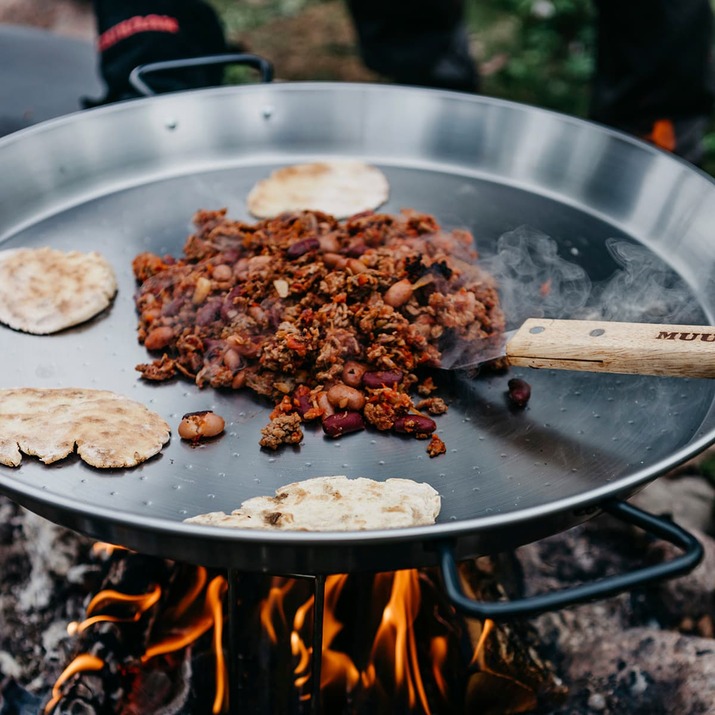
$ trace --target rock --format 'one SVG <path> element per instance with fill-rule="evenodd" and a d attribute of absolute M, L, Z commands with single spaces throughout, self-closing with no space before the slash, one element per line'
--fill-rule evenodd
<path fill-rule="evenodd" d="M 573 695 L 568 712 L 628 713 L 628 715 L 689 715 L 715 713 L 715 644 L 714 640 L 645 628 L 634 628 L 621 632 L 614 631 L 609 638 L 584 641 L 571 652 L 565 675 Z"/>
<path fill-rule="evenodd" d="M 696 529 L 702 532 L 715 533 L 715 522 L 713 518 L 713 506 L 715 502 L 715 490 L 705 478 L 691 475 L 674 478 L 661 478 L 652 482 L 630 500 L 636 506 L 657 515 L 669 514 L 676 523 L 687 529 Z"/>

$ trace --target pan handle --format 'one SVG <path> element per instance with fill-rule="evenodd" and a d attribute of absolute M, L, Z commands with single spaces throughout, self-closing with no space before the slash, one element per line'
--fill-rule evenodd
<path fill-rule="evenodd" d="M 694 536 L 673 522 L 646 512 L 624 501 L 611 500 L 599 506 L 602 510 L 655 536 L 682 549 L 684 553 L 666 562 L 641 568 L 629 573 L 615 575 L 573 587 L 512 601 L 488 602 L 477 602 L 467 596 L 461 587 L 452 542 L 441 542 L 438 546 L 441 568 L 446 591 L 453 605 L 467 616 L 500 620 L 527 617 L 577 604 L 600 599 L 649 583 L 686 574 L 693 570 L 702 560 L 704 553 L 702 545 Z"/>
<path fill-rule="evenodd" d="M 144 81 L 143 77 L 151 73 L 172 70 L 177 70 L 202 66 L 238 64 L 251 67 L 259 71 L 262 83 L 270 83 L 273 79 L 273 65 L 266 59 L 257 55 L 243 53 L 239 54 L 223 54 L 164 61 L 146 64 L 135 67 L 129 75 L 129 82 L 138 93 L 146 97 L 155 96 L 156 92 Z"/>

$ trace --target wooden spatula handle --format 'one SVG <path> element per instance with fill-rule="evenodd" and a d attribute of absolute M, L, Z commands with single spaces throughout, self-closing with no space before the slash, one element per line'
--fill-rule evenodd
<path fill-rule="evenodd" d="M 690 377 L 715 377 L 715 326 L 682 325 L 543 319 L 528 319 L 507 344 L 506 353 L 510 364 L 519 366 L 599 372 Z"/>

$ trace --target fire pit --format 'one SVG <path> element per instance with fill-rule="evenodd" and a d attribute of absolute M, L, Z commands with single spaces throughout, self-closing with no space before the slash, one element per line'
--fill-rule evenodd
<path fill-rule="evenodd" d="M 715 541 L 700 529 L 715 530 L 710 513 L 715 493 L 692 465 L 689 471 L 668 477 L 636 497 L 637 502 L 691 514 L 684 522 L 698 534 L 706 546 L 706 561 L 690 577 L 511 625 L 460 617 L 448 602 L 434 569 L 327 577 L 324 603 L 316 606 L 314 581 L 214 571 L 111 547 L 59 528 L 3 499 L 0 504 L 5 532 L 0 547 L 0 566 L 6 575 L 0 588 L 0 617 L 4 625 L 0 642 L 0 712 L 42 713 L 56 691 L 54 712 L 160 712 L 315 713 L 407 712 L 566 713 L 705 713 L 715 667 L 713 584 Z M 623 568 L 635 560 L 662 560 L 662 544 L 604 517 L 516 551 L 462 565 L 465 587 L 482 599 L 534 594 Z M 314 618 L 323 609 L 319 700 L 315 700 Z"/>

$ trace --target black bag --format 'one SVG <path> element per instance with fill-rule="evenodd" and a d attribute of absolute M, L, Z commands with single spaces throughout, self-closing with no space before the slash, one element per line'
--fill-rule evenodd
<path fill-rule="evenodd" d="M 88 107 L 139 96 L 127 80 L 131 72 L 137 66 L 156 62 L 225 53 L 227 48 L 222 26 L 214 10 L 201 0 L 93 0 L 97 23 L 100 72 L 107 89 L 105 97 L 98 101 L 85 101 Z M 223 75 L 223 67 L 208 66 L 152 74 L 150 83 L 153 90 L 160 93 L 220 85 Z"/>

